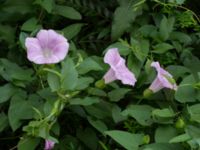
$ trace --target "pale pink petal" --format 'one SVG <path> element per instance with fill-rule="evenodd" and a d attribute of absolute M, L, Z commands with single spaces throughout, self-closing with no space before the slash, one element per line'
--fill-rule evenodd
<path fill-rule="evenodd" d="M 56 143 L 50 140 L 45 140 L 45 146 L 44 150 L 52 150 L 55 144 Z"/>
<path fill-rule="evenodd" d="M 66 56 L 68 52 L 69 47 L 69 43 L 68 43 L 66 38 L 52 30 L 40 30 L 37 35 L 36 38 L 27 38 L 26 41 L 27 55 L 29 60 L 37 64 L 48 64 L 57 63 L 63 60 Z"/>
<path fill-rule="evenodd" d="M 115 75 L 115 72 L 111 69 L 109 69 L 106 74 L 105 74 L 103 78 L 104 78 L 105 82 L 105 83 L 109 83 L 117 79 Z"/>
<path fill-rule="evenodd" d="M 124 58 L 121 58 L 121 57 L 119 53 L 117 48 L 112 48 L 110 49 L 106 52 L 106 53 L 104 57 L 104 62 L 110 65 L 111 66 L 113 66 L 117 65 L 120 60 Z"/>
<path fill-rule="evenodd" d="M 115 69 L 115 73 L 118 80 L 121 80 L 123 84 L 126 84 L 134 86 L 136 81 L 135 75 L 125 66 L 125 62 L 121 62 L 121 64 L 117 65 Z"/>
<path fill-rule="evenodd" d="M 177 89 L 177 87 L 176 83 L 173 83 L 169 80 L 173 80 L 173 78 L 171 74 L 162 68 L 160 66 L 159 62 L 152 62 L 151 66 L 155 68 L 157 72 L 157 74 L 156 79 L 151 83 L 153 84 L 151 84 L 149 89 L 150 89 L 154 92 L 156 92 L 162 89 L 163 88 L 167 88 L 175 90 Z"/>
<path fill-rule="evenodd" d="M 125 62 L 125 61 L 120 55 L 117 48 L 112 48 L 107 51 L 104 58 L 104 62 L 109 64 L 110 65 L 110 69 L 109 70 L 104 77 L 104 80 L 106 76 L 106 80 L 110 79 L 109 83 L 110 82 L 113 81 L 117 79 L 122 81 L 123 84 L 126 84 L 134 86 L 136 81 L 135 75 L 126 67 Z"/>

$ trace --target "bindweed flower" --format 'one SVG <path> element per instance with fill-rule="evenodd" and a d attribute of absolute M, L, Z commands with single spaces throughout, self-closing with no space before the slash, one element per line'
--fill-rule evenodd
<path fill-rule="evenodd" d="M 175 90 L 177 90 L 177 86 L 171 74 L 162 68 L 160 66 L 159 62 L 153 62 L 152 61 L 151 66 L 155 68 L 157 72 L 157 76 L 150 86 L 149 89 L 154 93 L 162 89 L 163 88 L 167 88 Z"/>
<path fill-rule="evenodd" d="M 56 33 L 55 31 L 50 29 L 51 30 L 41 30 L 37 33 L 36 38 L 28 37 L 25 41 L 25 45 L 27 49 L 27 56 L 29 60 L 37 64 L 52 64 L 57 63 L 63 60 L 67 54 L 68 53 L 69 43 L 68 43 L 66 38 L 60 34 Z"/>
<path fill-rule="evenodd" d="M 50 140 L 45 140 L 45 146 L 44 150 L 52 150 L 54 146 L 55 142 L 54 142 Z"/>
<path fill-rule="evenodd" d="M 105 83 L 109 83 L 115 80 L 121 80 L 122 83 L 134 86 L 136 81 L 135 75 L 126 67 L 125 62 L 125 61 L 120 55 L 117 48 L 110 48 L 106 53 L 104 57 L 104 62 L 110 65 L 110 69 L 108 71 L 104 76 Z"/>

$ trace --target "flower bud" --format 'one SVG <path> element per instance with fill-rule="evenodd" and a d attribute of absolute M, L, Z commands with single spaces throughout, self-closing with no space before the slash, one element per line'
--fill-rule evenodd
<path fill-rule="evenodd" d="M 99 88 L 100 89 L 106 88 L 105 87 L 106 85 L 104 80 L 102 79 L 95 82 L 95 87 Z"/>
<path fill-rule="evenodd" d="M 180 117 L 180 119 L 179 117 L 175 124 L 175 126 L 177 129 L 181 129 L 185 127 L 185 123 L 183 119 L 183 118 Z"/>
<path fill-rule="evenodd" d="M 147 99 L 152 96 L 153 92 L 152 90 L 148 89 L 147 89 L 143 92 L 143 96 L 146 100 Z"/>
<path fill-rule="evenodd" d="M 150 136 L 149 135 L 145 135 L 143 138 L 143 143 L 145 144 L 149 144 L 150 140 Z"/>

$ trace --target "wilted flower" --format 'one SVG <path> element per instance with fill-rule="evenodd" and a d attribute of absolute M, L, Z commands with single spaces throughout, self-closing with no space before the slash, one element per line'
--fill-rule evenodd
<path fill-rule="evenodd" d="M 57 33 L 53 30 L 40 30 L 37 34 L 36 38 L 28 37 L 25 41 L 25 45 L 27 49 L 27 56 L 29 60 L 37 64 L 50 64 L 57 63 L 63 60 L 67 54 L 69 46 L 69 43 L 68 43 L 66 38 L 60 34 Z"/>
<path fill-rule="evenodd" d="M 123 84 L 126 84 L 134 86 L 136 81 L 135 75 L 126 67 L 125 62 L 125 61 L 120 55 L 117 48 L 110 48 L 106 53 L 104 57 L 104 62 L 110 65 L 110 69 L 108 71 L 104 76 L 105 83 L 109 83 L 115 80 L 121 80 Z"/>
<path fill-rule="evenodd" d="M 162 89 L 163 88 L 167 88 L 175 90 L 177 90 L 177 86 L 171 74 L 162 68 L 160 66 L 159 62 L 152 62 L 151 66 L 155 68 L 157 72 L 157 76 L 150 86 L 149 89 L 153 91 L 154 93 Z"/>
<path fill-rule="evenodd" d="M 50 140 L 45 140 L 45 146 L 44 150 L 52 150 L 54 146 L 55 142 L 54 142 Z"/>

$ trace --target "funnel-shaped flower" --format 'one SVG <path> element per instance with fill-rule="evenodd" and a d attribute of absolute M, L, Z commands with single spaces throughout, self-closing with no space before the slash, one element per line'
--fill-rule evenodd
<path fill-rule="evenodd" d="M 54 142 L 50 140 L 45 140 L 45 146 L 44 150 L 52 150 L 54 146 L 55 142 Z"/>
<path fill-rule="evenodd" d="M 157 72 L 157 76 L 150 86 L 149 89 L 153 91 L 154 93 L 162 89 L 163 88 L 167 88 L 175 90 L 177 90 L 177 86 L 171 74 L 162 68 L 160 66 L 159 62 L 152 62 L 151 66 L 155 68 Z"/>
<path fill-rule="evenodd" d="M 126 67 L 125 62 L 125 61 L 120 55 L 117 48 L 110 48 L 106 53 L 104 58 L 104 62 L 110 65 L 110 69 L 108 71 L 104 76 L 105 83 L 109 83 L 115 80 L 121 80 L 123 84 L 126 84 L 134 86 L 136 81 L 135 75 Z"/>
<path fill-rule="evenodd" d="M 60 34 L 59 34 L 52 30 L 40 30 L 37 34 L 36 38 L 28 37 L 25 41 L 25 45 L 27 49 L 27 56 L 29 60 L 37 64 L 52 64 L 57 63 L 63 60 L 67 54 L 69 46 L 69 43 L 68 43 L 66 38 Z"/>

